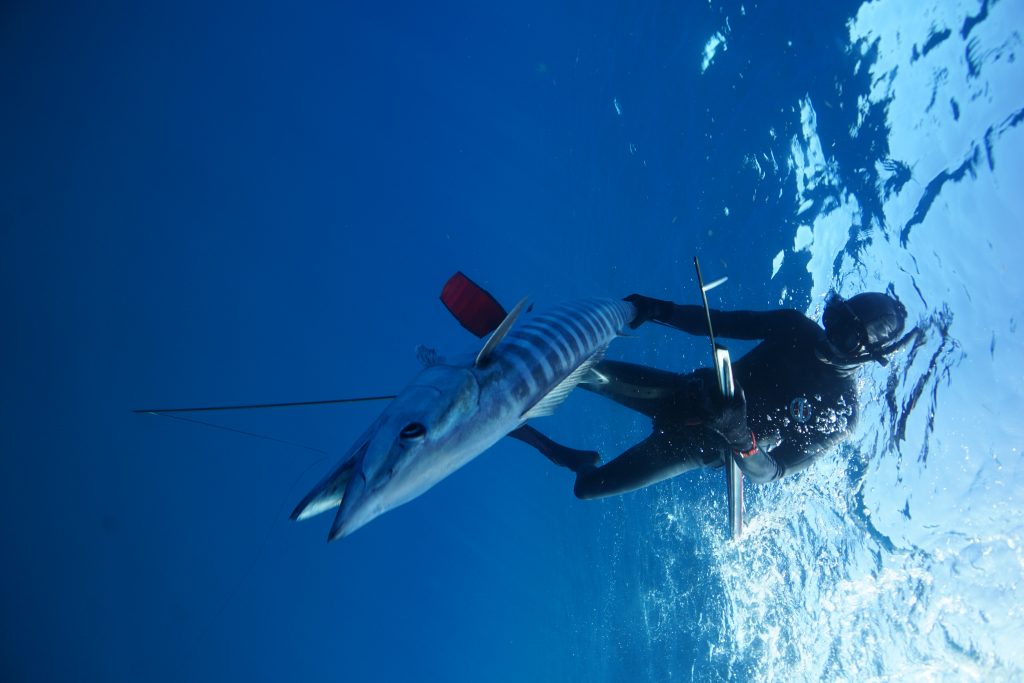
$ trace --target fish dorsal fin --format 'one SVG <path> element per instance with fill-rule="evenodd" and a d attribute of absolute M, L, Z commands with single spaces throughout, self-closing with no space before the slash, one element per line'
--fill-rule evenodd
<path fill-rule="evenodd" d="M 561 382 L 557 385 L 536 404 L 521 416 L 523 420 L 550 415 L 567 397 L 574 388 L 582 382 L 595 383 L 607 382 L 606 378 L 593 370 L 593 366 L 603 358 L 607 345 L 597 351 Z"/>
<path fill-rule="evenodd" d="M 515 320 L 525 307 L 528 298 L 524 298 L 518 302 L 488 339 L 476 358 L 474 365 L 480 366 L 485 362 L 492 351 L 510 330 Z"/>

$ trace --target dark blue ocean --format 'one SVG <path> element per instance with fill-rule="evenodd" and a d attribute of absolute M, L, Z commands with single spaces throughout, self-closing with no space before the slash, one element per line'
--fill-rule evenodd
<path fill-rule="evenodd" d="M 5 3 L 0 10 L 0 287 L 4 304 L 0 506 L 0 681 L 1006 681 L 1024 678 L 1024 466 L 1022 462 L 1024 247 L 1024 4 L 1019 0 L 736 2 L 134 3 Z M 133 412 L 135 408 L 296 401 L 395 393 L 418 371 L 417 344 L 450 354 L 480 348 L 437 300 L 447 276 L 461 269 L 509 306 L 527 295 L 539 308 L 580 297 L 643 294 L 696 304 L 695 254 L 709 279 L 728 276 L 711 303 L 726 309 L 795 308 L 818 317 L 828 292 L 892 291 L 925 333 L 921 344 L 860 375 L 862 418 L 854 438 L 803 473 L 748 491 L 748 530 L 739 542 L 728 541 L 721 471 L 694 472 L 622 497 L 585 502 L 572 496 L 572 477 L 518 442 L 504 440 L 421 497 L 329 545 L 329 516 L 294 524 L 287 515 L 382 410 L 381 403 L 190 415 L 235 431 Z M 648 434 L 644 419 L 586 392 L 575 392 L 557 412 L 534 423 L 557 440 L 612 457 Z M 685 372 L 709 364 L 707 341 L 653 325 L 611 345 L 609 357 Z"/>

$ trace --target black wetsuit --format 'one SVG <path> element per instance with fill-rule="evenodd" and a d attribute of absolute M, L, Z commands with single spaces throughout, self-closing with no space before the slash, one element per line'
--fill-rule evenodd
<path fill-rule="evenodd" d="M 747 425 L 756 438 L 759 450 L 748 457 L 734 456 L 747 478 L 757 483 L 771 481 L 801 469 L 841 441 L 856 426 L 857 400 L 852 368 L 834 365 L 820 360 L 816 349 L 825 332 L 815 323 L 796 310 L 710 312 L 717 337 L 763 341 L 733 364 L 734 377 L 747 396 Z M 585 384 L 581 386 L 653 418 L 653 434 L 603 466 L 571 466 L 567 458 L 560 459 L 559 446 L 528 427 L 514 436 L 534 445 L 552 460 L 577 470 L 576 495 L 582 498 L 596 498 L 634 490 L 697 467 L 722 465 L 722 454 L 728 451 L 721 437 L 702 424 L 710 417 L 711 392 L 718 392 L 713 373 L 707 369 L 682 375 L 628 363 L 604 361 L 594 368 L 609 381 L 601 384 Z M 674 306 L 671 317 L 659 321 L 693 335 L 706 335 L 705 311 L 699 306 Z"/>

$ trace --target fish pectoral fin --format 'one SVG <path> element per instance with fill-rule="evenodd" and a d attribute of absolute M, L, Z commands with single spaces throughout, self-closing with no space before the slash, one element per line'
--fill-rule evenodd
<path fill-rule="evenodd" d="M 557 385 L 532 407 L 521 416 L 523 420 L 550 415 L 567 397 L 572 390 L 579 384 L 584 382 L 591 383 L 607 383 L 607 379 L 592 367 L 603 358 L 607 345 L 599 349 L 561 382 Z"/>
<path fill-rule="evenodd" d="M 474 365 L 481 366 L 487 359 L 493 350 L 509 331 L 516 319 L 525 307 L 527 302 L 527 298 L 523 297 L 492 334 L 487 341 L 477 356 Z"/>

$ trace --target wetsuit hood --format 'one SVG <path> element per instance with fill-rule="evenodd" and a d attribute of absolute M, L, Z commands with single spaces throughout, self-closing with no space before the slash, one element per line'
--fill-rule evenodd
<path fill-rule="evenodd" d="M 904 329 L 907 313 L 902 303 L 893 297 L 883 293 L 866 292 L 845 300 L 837 294 L 830 296 L 823 315 L 824 335 L 819 345 L 818 356 L 822 361 L 834 366 L 851 370 L 864 363 L 874 360 L 884 366 L 888 363 L 886 356 L 902 347 L 909 339 L 909 335 L 899 338 Z"/>

